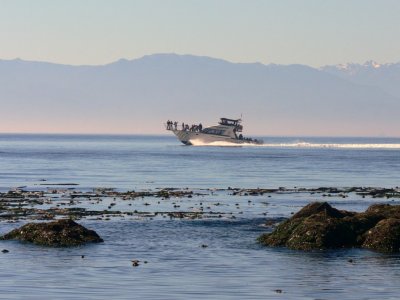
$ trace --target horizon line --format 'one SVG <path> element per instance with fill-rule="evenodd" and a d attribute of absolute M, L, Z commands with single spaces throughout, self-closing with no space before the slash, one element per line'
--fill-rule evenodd
<path fill-rule="evenodd" d="M 76 67 L 98 67 L 110 65 L 116 63 L 120 61 L 126 61 L 130 62 L 152 56 L 169 56 L 189 56 L 199 58 L 205 58 L 222 61 L 233 64 L 259 64 L 265 66 L 269 66 L 273 65 L 280 66 L 286 66 L 299 65 L 306 66 L 311 68 L 320 69 L 324 67 L 331 66 L 338 66 L 350 64 L 361 65 L 365 65 L 370 62 L 378 63 L 380 65 L 386 65 L 399 64 L 400 60 L 396 62 L 383 62 L 385 63 L 378 62 L 373 59 L 366 60 L 364 63 L 345 62 L 334 64 L 328 64 L 322 65 L 317 67 L 301 63 L 282 64 L 271 62 L 267 64 L 257 61 L 251 61 L 245 62 L 233 61 L 223 58 L 204 55 L 189 54 L 189 53 L 182 54 L 173 52 L 159 52 L 155 53 L 147 54 L 132 58 L 128 58 L 122 57 L 112 61 L 104 63 L 94 64 L 83 64 L 65 63 L 52 61 L 40 60 L 34 60 L 17 57 L 8 59 L 0 58 L 0 62 L 3 61 L 17 61 L 39 63 L 44 63 L 58 65 Z"/>

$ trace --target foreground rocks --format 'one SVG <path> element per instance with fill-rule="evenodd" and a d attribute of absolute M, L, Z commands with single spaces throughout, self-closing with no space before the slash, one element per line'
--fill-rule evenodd
<path fill-rule="evenodd" d="M 5 236 L 0 237 L 1 240 L 9 240 L 14 239 L 39 245 L 60 247 L 77 246 L 91 242 L 104 242 L 95 231 L 87 229 L 84 227 L 69 219 L 64 219 L 46 223 L 29 223 L 4 235 Z"/>
<path fill-rule="evenodd" d="M 381 252 L 400 252 L 400 206 L 394 206 L 387 204 L 375 204 L 370 206 L 365 212 L 361 213 L 350 212 L 336 209 L 332 207 L 326 202 L 315 202 L 307 205 L 292 217 L 277 226 L 275 230 L 271 233 L 263 234 L 258 238 L 259 242 L 267 246 L 282 246 L 298 250 L 306 250 L 335 248 L 358 247 L 365 248 Z"/>

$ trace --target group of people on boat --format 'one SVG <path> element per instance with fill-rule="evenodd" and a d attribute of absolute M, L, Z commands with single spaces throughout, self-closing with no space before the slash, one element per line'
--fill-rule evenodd
<path fill-rule="evenodd" d="M 241 134 L 239 134 L 238 139 L 241 140 L 252 143 L 253 142 L 259 143 L 257 142 L 260 142 L 256 139 L 248 138 L 245 137 Z"/>
<path fill-rule="evenodd" d="M 184 131 L 201 132 L 203 128 L 202 124 L 201 123 L 197 125 L 198 124 L 192 124 L 190 127 L 189 124 L 186 124 L 182 122 L 182 130 Z"/>
<path fill-rule="evenodd" d="M 167 126 L 166 127 L 167 130 L 177 130 L 178 123 L 176 120 L 175 122 L 168 120 L 166 123 Z"/>
<path fill-rule="evenodd" d="M 191 124 L 193 125 L 185 124 L 183 121 L 181 125 L 181 130 L 184 131 L 201 132 L 203 128 L 203 127 L 201 123 L 197 125 L 198 124 Z M 178 130 L 178 122 L 176 121 L 172 121 L 168 120 L 166 123 L 167 126 L 166 127 L 167 130 Z"/>

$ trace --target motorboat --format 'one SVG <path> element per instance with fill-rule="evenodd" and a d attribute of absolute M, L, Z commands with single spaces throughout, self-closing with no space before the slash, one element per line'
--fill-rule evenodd
<path fill-rule="evenodd" d="M 183 123 L 179 124 L 178 122 L 169 121 L 164 125 L 168 131 L 172 131 L 183 144 L 188 145 L 227 145 L 234 144 L 238 145 L 253 144 L 263 144 L 263 141 L 259 139 L 247 138 L 242 135 L 243 127 L 241 124 L 242 120 L 238 119 L 221 118 L 217 125 L 209 127 L 203 128 L 202 124 L 195 125 L 191 125 Z"/>

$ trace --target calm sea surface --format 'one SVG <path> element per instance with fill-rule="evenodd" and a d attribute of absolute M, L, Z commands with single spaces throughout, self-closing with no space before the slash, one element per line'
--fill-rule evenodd
<path fill-rule="evenodd" d="M 47 248 L 10 241 L 0 243 L 0 248 L 10 250 L 7 254 L 0 253 L 0 299 L 229 299 L 399 299 L 400 255 L 385 255 L 363 250 L 318 251 L 309 253 L 260 247 L 255 240 L 265 229 L 262 225 L 268 217 L 288 217 L 310 201 L 321 199 L 307 195 L 280 195 L 252 197 L 252 198 L 217 195 L 207 198 L 180 199 L 180 206 L 189 208 L 200 202 L 221 203 L 224 209 L 236 213 L 236 219 L 185 220 L 153 219 L 133 220 L 113 219 L 109 221 L 81 220 L 82 224 L 97 231 L 104 239 L 105 243 L 69 249 Z M 0 138 L 0 190 L 5 191 L 18 187 L 34 190 L 44 190 L 48 188 L 45 184 L 77 183 L 69 188 L 84 190 L 100 187 L 110 187 L 122 190 L 139 190 L 171 187 L 196 189 L 238 187 L 242 188 L 311 187 L 343 187 L 360 186 L 393 187 L 400 186 L 400 139 L 374 138 L 263 138 L 266 145 L 237 147 L 182 146 L 174 137 L 158 136 L 19 135 L 2 134 Z M 388 201 L 352 196 L 345 199 L 328 199 L 337 208 L 362 211 L 372 203 Z M 23 224 L 0 222 L 0 235 Z M 132 258 L 149 262 L 134 269 L 131 264 Z M 128 209 L 143 209 L 143 202 L 137 201 Z M 173 200 L 162 205 L 172 205 Z M 347 262 L 351 257 L 355 263 Z"/>

